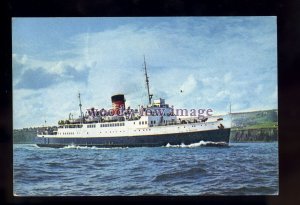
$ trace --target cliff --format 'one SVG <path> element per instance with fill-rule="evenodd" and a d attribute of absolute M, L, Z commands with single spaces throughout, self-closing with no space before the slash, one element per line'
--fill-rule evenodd
<path fill-rule="evenodd" d="M 24 128 L 22 129 L 14 129 L 13 132 L 13 143 L 16 144 L 30 144 L 34 142 L 34 137 L 36 136 L 37 132 L 37 128 Z"/>
<path fill-rule="evenodd" d="M 275 128 L 269 128 L 249 129 L 232 129 L 230 135 L 230 141 L 233 142 L 245 142 L 264 141 L 264 142 L 277 141 L 278 139 L 278 131 L 277 127 Z"/>
<path fill-rule="evenodd" d="M 267 110 L 248 112 L 232 113 L 232 127 L 230 137 L 230 142 L 240 142 L 263 141 L 278 141 L 278 112 L 277 108 L 272 110 Z"/>

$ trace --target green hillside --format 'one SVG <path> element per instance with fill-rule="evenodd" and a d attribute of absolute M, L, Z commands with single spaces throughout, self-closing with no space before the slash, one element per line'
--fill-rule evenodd
<path fill-rule="evenodd" d="M 232 114 L 232 128 L 235 129 L 250 129 L 271 128 L 276 128 L 278 125 L 278 112 L 276 108 L 272 110 L 255 111 L 251 112 L 233 113 Z"/>

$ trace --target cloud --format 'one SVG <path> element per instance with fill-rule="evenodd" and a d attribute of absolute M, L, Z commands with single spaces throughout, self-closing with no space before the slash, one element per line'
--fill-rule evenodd
<path fill-rule="evenodd" d="M 66 66 L 63 71 L 61 75 L 49 72 L 46 70 L 42 68 L 27 69 L 22 75 L 20 79 L 16 85 L 15 84 L 15 89 L 23 89 L 21 88 L 30 89 L 39 89 L 46 88 L 55 84 L 61 83 L 65 81 L 86 82 L 88 76 L 89 68 L 85 69 L 87 70 L 77 71 L 74 67 L 68 66 Z"/>
<path fill-rule="evenodd" d="M 45 88 L 51 85 L 56 83 L 57 81 L 58 80 L 56 75 L 45 72 L 42 68 L 38 68 L 34 70 L 28 70 L 24 72 L 21 79 L 15 87 L 16 89 L 25 88 L 32 89 L 36 89 Z"/>
<path fill-rule="evenodd" d="M 220 112 L 226 110 L 230 101 L 232 105 L 232 111 L 239 111 L 249 109 L 260 109 L 265 103 L 270 107 L 277 106 L 277 92 L 273 89 L 277 85 L 276 22 L 274 18 L 266 17 L 251 18 L 247 17 L 235 17 L 231 18 L 139 18 L 123 20 L 118 18 L 102 19 L 102 22 L 109 22 L 115 26 L 104 27 L 98 22 L 88 26 L 95 28 L 89 33 L 87 27 L 73 34 L 70 30 L 65 34 L 64 27 L 60 28 L 57 37 L 63 36 L 65 46 L 47 45 L 47 49 L 43 49 L 33 52 L 28 45 L 24 48 L 14 46 L 13 65 L 14 105 L 21 111 L 13 114 L 19 119 L 13 124 L 24 125 L 37 124 L 41 121 L 38 116 L 43 109 L 44 118 L 49 117 L 48 122 L 54 124 L 62 117 L 66 117 L 69 112 L 78 112 L 77 92 L 82 92 L 82 103 L 85 108 L 92 107 L 111 108 L 110 96 L 117 93 L 124 93 L 127 106 L 135 107 L 148 102 L 144 76 L 143 56 L 145 55 L 150 83 L 150 93 L 154 95 L 154 99 L 160 97 L 165 98 L 167 103 L 178 107 L 197 108 L 211 108 Z M 36 42 L 34 49 L 43 48 L 42 44 L 48 41 L 44 35 L 42 42 Z M 31 118 L 26 117 L 26 108 L 34 110 Z M 72 21 L 75 29 L 77 21 Z M 42 109 L 35 109 L 36 105 Z"/>
<path fill-rule="evenodd" d="M 180 89 L 184 94 L 185 95 L 189 94 L 193 92 L 197 85 L 197 82 L 194 76 L 193 75 L 189 75 L 187 79 L 185 81 L 181 86 Z"/>

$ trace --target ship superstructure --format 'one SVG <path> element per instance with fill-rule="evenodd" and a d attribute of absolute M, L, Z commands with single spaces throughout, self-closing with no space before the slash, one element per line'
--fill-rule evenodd
<path fill-rule="evenodd" d="M 80 93 L 78 96 L 79 100 L 80 116 L 74 120 L 70 114 L 68 120 L 59 120 L 57 129 L 45 129 L 39 130 L 36 139 L 37 146 L 61 147 L 70 145 L 87 146 L 112 147 L 113 146 L 119 147 L 142 146 L 164 146 L 168 144 L 188 144 L 200 142 L 201 140 L 209 142 L 219 142 L 229 144 L 230 126 L 230 122 L 226 116 L 202 117 L 203 118 L 193 117 L 182 117 L 174 113 L 174 108 L 165 102 L 165 99 L 160 98 L 152 101 L 153 96 L 150 92 L 146 63 L 144 58 L 144 66 L 149 104 L 145 106 L 141 106 L 137 109 L 126 108 L 125 102 L 126 102 L 124 94 L 116 94 L 111 97 L 112 105 L 112 109 L 109 110 L 99 109 L 92 107 L 86 110 L 85 115 L 82 111 L 82 107 Z"/>

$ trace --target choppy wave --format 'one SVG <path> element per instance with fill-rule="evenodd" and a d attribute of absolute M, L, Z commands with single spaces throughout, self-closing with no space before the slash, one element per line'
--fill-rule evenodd
<path fill-rule="evenodd" d="M 153 182 L 157 182 L 169 180 L 172 180 L 180 178 L 196 178 L 200 176 L 205 174 L 207 172 L 204 168 L 196 167 L 192 167 L 192 168 L 184 170 L 179 170 L 171 172 L 165 172 L 157 175 L 153 180 Z"/>
<path fill-rule="evenodd" d="M 216 143 L 201 141 L 188 145 L 170 145 L 163 147 L 142 147 L 126 149 L 122 148 L 103 148 L 74 145 L 70 145 L 60 149 L 55 148 L 37 147 L 33 145 L 19 145 L 14 147 L 13 168 L 13 192 L 20 196 L 87 196 L 91 195 L 98 196 L 164 195 L 228 195 L 232 196 L 239 195 L 278 195 L 278 143 L 234 143 L 230 143 L 230 149 L 217 147 L 201 147 Z M 201 148 L 189 148 L 197 146 Z M 95 149 L 106 149 L 104 150 L 93 150 Z"/>
<path fill-rule="evenodd" d="M 205 141 L 201 141 L 197 143 L 191 143 L 193 144 L 186 145 L 183 143 L 179 145 L 172 145 L 169 143 L 164 147 L 179 148 L 191 148 L 203 146 L 219 146 L 221 147 L 228 146 L 228 143 L 224 142 L 219 142 Z"/>

